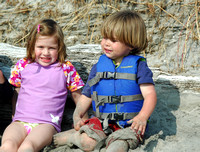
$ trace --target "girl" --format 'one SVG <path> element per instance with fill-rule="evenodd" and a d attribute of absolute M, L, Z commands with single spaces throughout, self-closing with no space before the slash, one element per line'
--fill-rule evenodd
<path fill-rule="evenodd" d="M 70 62 L 64 60 L 67 56 L 63 33 L 61 27 L 54 21 L 50 19 L 44 19 L 34 25 L 30 33 L 27 44 L 27 57 L 22 59 L 17 62 L 12 72 L 9 81 L 11 84 L 18 88 L 20 87 L 19 93 L 17 101 L 15 114 L 13 118 L 13 122 L 6 128 L 2 138 L 2 146 L 0 147 L 0 151 L 13 152 L 19 151 L 22 152 L 28 151 L 29 152 L 37 152 L 47 145 L 51 143 L 53 135 L 61 130 L 61 122 L 68 90 L 70 91 L 75 102 L 77 102 L 79 97 L 81 94 L 80 88 L 82 88 L 84 84 L 76 70 Z"/>
<path fill-rule="evenodd" d="M 147 48 L 147 36 L 144 22 L 140 15 L 129 10 L 123 10 L 115 13 L 109 16 L 104 22 L 101 31 L 103 38 L 101 44 L 102 49 L 104 53 L 99 59 L 99 61 L 93 67 L 90 73 L 86 86 L 85 86 L 73 116 L 75 129 L 54 135 L 54 142 L 57 146 L 66 144 L 71 145 L 75 145 L 85 151 L 90 151 L 94 150 L 95 146 L 100 147 L 105 141 L 106 147 L 108 152 L 119 152 L 128 151 L 128 149 L 135 149 L 141 141 L 146 129 L 147 123 L 148 120 L 155 107 L 157 100 L 151 71 L 148 67 L 144 58 L 135 54 Z M 86 111 L 87 111 L 91 104 L 96 117 L 94 117 L 84 122 L 82 117 Z"/>

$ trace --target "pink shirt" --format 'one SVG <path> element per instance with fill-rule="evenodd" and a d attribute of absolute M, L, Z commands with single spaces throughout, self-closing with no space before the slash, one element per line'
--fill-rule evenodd
<path fill-rule="evenodd" d="M 20 59 L 17 63 L 11 73 L 9 81 L 11 84 L 17 87 L 20 87 L 20 90 L 16 106 L 16 111 L 14 116 L 13 121 L 18 121 L 16 120 L 32 123 L 47 123 L 53 125 L 59 133 L 61 130 L 61 123 L 65 105 L 68 90 L 72 92 L 77 90 L 84 86 L 83 82 L 76 70 L 70 61 L 66 61 L 61 67 L 58 62 L 55 63 L 46 67 L 44 67 L 37 63 L 38 62 L 31 63 L 26 59 Z"/>

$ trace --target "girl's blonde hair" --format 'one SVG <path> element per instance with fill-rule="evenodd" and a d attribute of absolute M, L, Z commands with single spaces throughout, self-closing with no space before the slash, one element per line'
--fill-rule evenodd
<path fill-rule="evenodd" d="M 113 41 L 117 40 L 133 48 L 133 50 L 129 53 L 132 54 L 136 54 L 146 48 L 148 44 L 147 38 L 147 34 L 145 24 L 143 20 L 139 14 L 133 11 L 127 10 L 121 10 L 123 11 L 116 12 L 113 14 L 107 17 L 104 22 L 101 29 L 101 33 L 104 38 L 107 38 Z"/>
<path fill-rule="evenodd" d="M 57 59 L 59 63 L 64 63 L 67 56 L 66 51 L 66 47 L 64 43 L 64 36 L 61 28 L 54 20 L 50 19 L 43 19 L 41 20 L 35 24 L 30 32 L 27 42 L 27 58 L 31 61 L 29 62 L 34 62 L 35 60 L 35 54 L 34 49 L 36 41 L 39 36 L 55 36 L 57 40 L 58 46 L 58 59 Z"/>

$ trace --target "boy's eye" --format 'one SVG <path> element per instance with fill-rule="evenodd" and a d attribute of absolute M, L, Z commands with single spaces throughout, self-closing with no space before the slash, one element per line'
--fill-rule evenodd
<path fill-rule="evenodd" d="M 110 40 L 113 42 L 119 42 L 119 40 L 115 39 Z"/>

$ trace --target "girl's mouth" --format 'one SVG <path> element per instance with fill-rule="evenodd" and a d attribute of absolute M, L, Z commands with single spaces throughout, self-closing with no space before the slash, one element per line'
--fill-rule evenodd
<path fill-rule="evenodd" d="M 51 58 L 45 57 L 41 57 L 41 61 L 47 63 L 51 61 Z"/>

